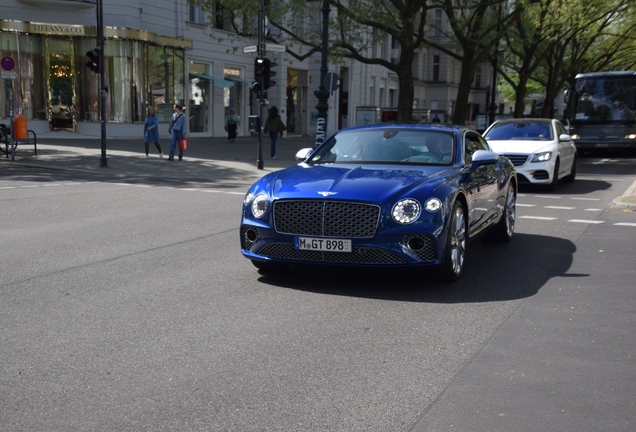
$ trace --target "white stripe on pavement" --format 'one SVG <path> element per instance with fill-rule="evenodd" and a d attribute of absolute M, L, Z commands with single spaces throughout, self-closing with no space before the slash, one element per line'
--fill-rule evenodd
<path fill-rule="evenodd" d="M 549 217 L 531 216 L 520 216 L 520 218 L 528 219 L 545 220 L 555 220 L 559 218 Z"/>
<path fill-rule="evenodd" d="M 571 219 L 573 220 L 568 220 L 568 222 L 581 223 L 596 224 L 600 224 L 605 222 L 603 221 L 593 220 L 589 220 Z"/>

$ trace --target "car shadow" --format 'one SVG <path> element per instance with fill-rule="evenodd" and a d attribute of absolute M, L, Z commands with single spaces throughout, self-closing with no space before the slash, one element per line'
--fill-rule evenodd
<path fill-rule="evenodd" d="M 612 184 L 604 180 L 586 179 L 578 179 L 571 183 L 566 183 L 562 181 L 559 184 L 558 191 L 551 191 L 544 186 L 524 183 L 519 185 L 519 193 L 528 193 L 544 195 L 581 195 L 590 194 L 597 191 L 609 190 L 612 186 Z"/>
<path fill-rule="evenodd" d="M 436 281 L 436 271 L 353 268 L 313 266 L 293 266 L 280 273 L 260 273 L 259 282 L 270 285 L 313 293 L 397 301 L 440 303 L 472 303 L 517 300 L 535 295 L 547 281 L 554 277 L 587 277 L 587 274 L 568 274 L 576 247 L 571 241 L 553 237 L 525 234 L 516 234 L 511 243 L 501 245 L 479 240 L 469 244 L 463 274 L 457 282 L 448 284 Z"/>

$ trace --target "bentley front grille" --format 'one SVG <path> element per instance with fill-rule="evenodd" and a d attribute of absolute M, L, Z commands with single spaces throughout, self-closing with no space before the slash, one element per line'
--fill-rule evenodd
<path fill-rule="evenodd" d="M 286 259 L 307 262 L 338 263 L 357 264 L 402 264 L 406 262 L 393 254 L 382 249 L 364 247 L 360 248 L 354 247 L 352 253 L 325 252 L 300 250 L 296 250 L 292 244 L 280 243 L 270 243 L 257 252 L 260 255 L 273 258 Z"/>
<path fill-rule="evenodd" d="M 369 238 L 375 236 L 380 214 L 380 207 L 376 205 L 346 202 L 319 200 L 284 200 L 274 202 L 274 224 L 277 232 L 286 234 L 297 235 L 352 238 Z"/>

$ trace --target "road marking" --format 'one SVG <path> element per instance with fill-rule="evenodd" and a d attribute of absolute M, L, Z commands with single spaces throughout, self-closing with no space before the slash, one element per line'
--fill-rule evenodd
<path fill-rule="evenodd" d="M 601 211 L 604 209 L 600 209 L 590 208 L 589 209 L 585 209 L 585 211 L 591 211 L 589 212 L 596 211 Z"/>
<path fill-rule="evenodd" d="M 546 206 L 543 208 L 550 209 L 555 209 L 568 210 L 572 210 L 576 208 L 577 207 L 570 207 L 552 206 Z"/>
<path fill-rule="evenodd" d="M 528 219 L 545 220 L 555 220 L 559 218 L 549 217 L 531 216 L 520 216 L 520 218 Z"/>
<path fill-rule="evenodd" d="M 1 190 L 16 189 L 16 187 L 0 187 L 0 191 Z"/>
<path fill-rule="evenodd" d="M 598 198 L 583 198 L 574 197 L 570 198 L 573 200 L 577 200 L 594 201 L 600 201 L 600 199 Z"/>
<path fill-rule="evenodd" d="M 568 222 L 581 223 L 595 224 L 599 224 L 604 223 L 604 221 L 592 220 L 586 220 L 575 219 L 571 220 L 568 220 Z"/>
<path fill-rule="evenodd" d="M 534 207 L 537 205 L 529 204 L 525 204 L 517 203 L 516 206 L 521 207 Z"/>
<path fill-rule="evenodd" d="M 560 196 L 553 196 L 539 195 L 535 195 L 536 198 L 541 198 L 558 199 L 562 199 L 562 197 Z"/>
<path fill-rule="evenodd" d="M 636 223 L 625 223 L 621 222 L 623 223 L 616 223 L 613 225 L 622 226 L 631 226 L 636 227 Z"/>

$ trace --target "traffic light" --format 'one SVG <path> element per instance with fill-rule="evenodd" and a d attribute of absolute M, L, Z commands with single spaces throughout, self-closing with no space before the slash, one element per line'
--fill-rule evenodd
<path fill-rule="evenodd" d="M 255 71 L 254 78 L 255 82 L 260 83 L 262 83 L 262 80 L 264 76 L 265 67 L 265 63 L 266 59 L 260 58 L 256 58 L 255 61 Z"/>
<path fill-rule="evenodd" d="M 88 61 L 85 65 L 92 71 L 96 73 L 100 73 L 100 52 L 98 48 L 96 48 L 86 53 L 87 59 L 88 57 Z"/>
<path fill-rule="evenodd" d="M 276 81 L 270 79 L 275 76 L 277 72 L 270 70 L 274 67 L 278 65 L 277 64 L 268 59 L 264 59 L 264 66 L 263 85 L 263 89 L 266 90 L 275 85 L 276 85 Z"/>

